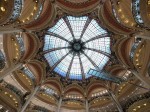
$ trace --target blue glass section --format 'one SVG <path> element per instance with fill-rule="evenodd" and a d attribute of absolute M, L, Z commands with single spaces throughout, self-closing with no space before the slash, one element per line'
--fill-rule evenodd
<path fill-rule="evenodd" d="M 93 76 L 99 77 L 100 79 L 110 81 L 116 83 L 121 83 L 123 80 L 121 78 L 113 76 L 104 71 L 100 72 L 96 70 L 92 69 L 90 69 L 88 73 L 89 74 Z"/>

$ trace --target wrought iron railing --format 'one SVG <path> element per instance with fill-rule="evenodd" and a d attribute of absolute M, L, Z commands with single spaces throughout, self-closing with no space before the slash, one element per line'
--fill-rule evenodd
<path fill-rule="evenodd" d="M 24 42 L 22 37 L 20 36 L 18 37 L 16 37 L 18 43 L 20 48 L 21 57 L 23 57 L 23 56 L 25 52 Z"/>
<path fill-rule="evenodd" d="M 70 98 L 66 98 L 62 100 L 64 101 L 62 102 L 74 101 L 81 102 L 79 103 L 84 103 L 86 101 L 79 99 L 74 99 Z"/>
<path fill-rule="evenodd" d="M 141 100 L 150 98 L 150 91 L 147 92 L 142 94 L 139 94 L 127 99 L 126 101 L 121 101 L 122 107 L 124 107 L 124 110 L 127 110 L 130 106 L 136 102 Z"/>
<path fill-rule="evenodd" d="M 15 94 L 20 98 L 21 104 L 23 104 L 23 95 L 24 95 L 19 89 L 8 83 L 4 81 L 1 81 L 1 85 L 6 88 L 13 92 Z"/>
<path fill-rule="evenodd" d="M 5 66 L 5 58 L 1 50 L 0 51 L 0 72 Z"/>
<path fill-rule="evenodd" d="M 118 23 L 121 23 L 118 17 L 116 12 L 115 8 L 114 4 L 115 5 L 113 0 L 110 0 L 112 5 L 112 11 L 115 18 Z"/>
<path fill-rule="evenodd" d="M 40 8 L 37 14 L 36 13 L 36 17 L 33 19 L 38 19 L 41 13 L 42 13 L 43 7 L 43 3 L 42 5 L 41 3 Z"/>
<path fill-rule="evenodd" d="M 31 71 L 30 71 L 28 67 L 25 67 L 21 69 L 23 73 L 25 73 L 27 76 L 28 77 L 33 81 L 31 82 L 35 82 L 35 77 Z"/>
<path fill-rule="evenodd" d="M 39 112 L 49 112 L 49 110 L 43 107 L 38 106 L 34 105 L 36 106 L 33 106 L 32 110 L 37 110 Z"/>
<path fill-rule="evenodd" d="M 21 13 L 22 8 L 23 4 L 22 0 L 14 0 L 14 8 L 11 16 L 7 22 L 5 23 L 7 24 L 12 23 L 18 19 Z"/>
<path fill-rule="evenodd" d="M 96 97 L 91 97 L 89 100 L 90 102 L 98 98 L 108 98 L 109 97 L 109 93 L 104 93 L 106 94 L 95 96 Z"/>
<path fill-rule="evenodd" d="M 11 18 L 13 20 L 17 19 L 20 15 L 22 8 L 22 0 L 15 0 L 14 3 L 14 10 L 12 15 Z"/>
<path fill-rule="evenodd" d="M 141 17 L 140 12 L 140 0 L 132 0 L 132 12 L 135 20 L 137 24 L 141 25 L 142 26 L 143 26 L 143 22 L 144 23 Z"/>
<path fill-rule="evenodd" d="M 40 92 L 43 93 L 47 94 L 48 95 L 53 96 L 57 99 L 59 99 L 59 97 L 56 93 L 55 95 L 55 91 L 51 89 L 50 91 L 50 89 L 46 89 L 45 91 L 45 89 L 41 89 Z M 52 90 L 52 91 L 51 92 L 51 90 Z"/>
<path fill-rule="evenodd" d="M 135 54 L 135 50 L 136 50 L 139 44 L 139 42 L 135 42 L 132 47 L 131 50 L 130 54 L 130 58 L 131 62 L 133 62 L 133 58 Z"/>

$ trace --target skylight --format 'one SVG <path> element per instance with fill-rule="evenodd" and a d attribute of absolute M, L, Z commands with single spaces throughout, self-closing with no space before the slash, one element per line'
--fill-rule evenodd
<path fill-rule="evenodd" d="M 68 16 L 61 18 L 53 27 L 48 30 L 45 36 L 45 42 L 43 50 L 43 53 L 45 58 L 49 64 L 50 68 L 50 72 L 54 71 L 60 75 L 67 78 L 68 79 L 73 79 L 80 80 L 85 79 L 90 77 L 90 73 L 89 75 L 88 72 L 90 69 L 97 69 L 102 70 L 104 66 L 105 66 L 109 59 L 108 55 L 111 53 L 110 48 L 110 39 L 109 35 L 107 31 L 100 27 L 96 20 L 92 19 L 87 16 L 79 17 Z"/>

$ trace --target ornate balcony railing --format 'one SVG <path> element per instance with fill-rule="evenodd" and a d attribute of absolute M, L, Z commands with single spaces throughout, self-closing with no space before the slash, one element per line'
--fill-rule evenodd
<path fill-rule="evenodd" d="M 0 110 L 0 112 L 8 112 L 8 109 L 4 107 L 1 107 Z"/>
<path fill-rule="evenodd" d="M 115 6 L 113 5 L 115 5 L 113 0 L 111 0 L 112 7 L 112 11 L 115 18 L 118 23 L 121 23 L 118 17 L 117 16 L 116 9 L 115 11 Z"/>
<path fill-rule="evenodd" d="M 143 94 L 139 94 L 130 98 L 129 98 L 125 101 L 121 101 L 122 107 L 124 107 L 124 110 L 127 110 L 130 106 L 136 102 L 141 100 L 150 98 L 150 91 L 147 92 Z"/>
<path fill-rule="evenodd" d="M 135 54 L 135 51 L 140 43 L 141 42 L 135 42 L 132 47 L 131 50 L 130 55 L 130 59 L 133 63 L 133 58 Z"/>
<path fill-rule="evenodd" d="M 27 68 L 29 67 L 25 67 L 21 69 L 23 72 L 24 73 L 28 76 L 26 77 L 28 77 L 33 81 L 31 82 L 35 82 L 35 77 L 32 72 Z"/>
<path fill-rule="evenodd" d="M 5 66 L 5 58 L 1 50 L 0 51 L 0 72 Z"/>
<path fill-rule="evenodd" d="M 63 102 L 74 101 L 81 102 L 79 103 L 84 103 L 85 101 L 80 99 L 76 99 L 68 98 L 67 99 L 63 99 Z"/>
<path fill-rule="evenodd" d="M 32 110 L 37 110 L 39 112 L 49 112 L 49 110 L 43 107 L 37 106 L 36 105 L 32 107 Z"/>
<path fill-rule="evenodd" d="M 12 14 L 10 18 L 10 22 L 14 22 L 20 15 L 21 14 L 22 6 L 23 4 L 21 3 L 23 3 L 22 0 L 15 0 L 14 3 L 14 9 Z"/>
<path fill-rule="evenodd" d="M 35 20 L 39 18 L 39 17 L 42 12 L 43 8 L 43 4 L 41 4 L 40 8 L 37 14 L 36 15 Z"/>
<path fill-rule="evenodd" d="M 10 90 L 20 98 L 21 104 L 23 104 L 23 96 L 24 94 L 18 89 L 12 85 L 4 81 L 1 81 L 1 85 L 6 88 Z"/>
<path fill-rule="evenodd" d="M 25 52 L 24 42 L 22 37 L 21 36 L 21 35 L 17 36 L 16 37 L 17 41 L 19 45 L 21 54 L 21 56 L 22 58 Z"/>
<path fill-rule="evenodd" d="M 59 97 L 53 89 L 49 88 L 45 89 L 41 89 L 40 92 L 45 93 L 48 95 L 53 96 L 57 99 L 59 99 Z"/>
<path fill-rule="evenodd" d="M 140 12 L 140 0 L 132 0 L 132 12 L 135 20 L 137 24 L 140 24 L 138 25 L 143 26 L 143 22 L 144 23 L 141 17 Z"/>
<path fill-rule="evenodd" d="M 21 0 L 14 0 L 14 8 L 11 16 L 7 22 L 6 21 L 6 25 L 10 23 L 12 23 L 18 19 L 21 13 L 22 8 L 23 4 L 23 1 Z"/>
<path fill-rule="evenodd" d="M 105 98 L 109 97 L 109 93 L 105 93 L 105 94 L 97 96 L 90 98 L 89 102 L 90 100 L 90 102 L 98 98 L 104 98 L 105 96 Z"/>

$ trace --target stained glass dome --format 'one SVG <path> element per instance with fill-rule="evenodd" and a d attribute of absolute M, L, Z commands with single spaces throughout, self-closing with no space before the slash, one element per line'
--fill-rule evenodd
<path fill-rule="evenodd" d="M 44 38 L 44 46 L 43 50 L 44 56 L 48 63 L 50 67 L 50 72 L 54 71 L 60 75 L 67 78 L 68 79 L 74 79 L 79 80 L 86 79 L 92 76 L 87 72 L 91 69 L 96 69 L 100 71 L 103 70 L 104 66 L 105 66 L 109 59 L 109 54 L 111 53 L 110 48 L 110 37 L 108 32 L 101 27 L 95 19 L 92 19 L 87 16 L 77 17 L 70 16 L 66 16 L 58 20 L 58 21 L 53 27 L 48 30 Z"/>

